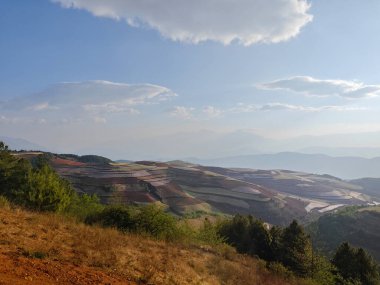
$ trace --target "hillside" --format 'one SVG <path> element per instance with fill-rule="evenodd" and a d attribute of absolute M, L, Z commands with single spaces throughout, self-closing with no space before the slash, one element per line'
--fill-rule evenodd
<path fill-rule="evenodd" d="M 124 163 L 111 162 L 104 158 L 93 156 L 80 157 L 72 155 L 50 155 L 49 160 L 54 169 L 63 177 L 68 179 L 79 193 L 96 194 L 105 204 L 124 203 L 134 203 L 143 204 L 157 202 L 164 204 L 174 213 L 178 215 L 223 214 L 231 215 L 236 213 L 251 214 L 272 224 L 285 225 L 294 219 L 300 220 L 305 222 L 320 215 L 345 205 L 359 205 L 373 203 L 371 196 L 360 194 L 362 187 L 328 175 L 317 175 L 299 172 L 280 170 L 271 170 L 233 169 L 202 166 L 179 161 L 174 161 L 165 163 L 145 161 Z M 19 155 L 32 160 L 39 153 L 19 153 Z"/>
<path fill-rule="evenodd" d="M 266 269 L 264 263 L 250 257 L 236 254 L 232 248 L 227 247 L 216 249 L 188 244 L 170 243 L 130 234 L 123 234 L 113 229 L 108 229 L 85 225 L 54 214 L 43 214 L 28 212 L 23 210 L 0 207 L 0 284 L 142 284 L 264 284 L 278 285 L 283 284 L 304 284 L 301 280 L 289 282 Z"/>
<path fill-rule="evenodd" d="M 380 206 L 373 206 L 375 207 L 353 208 L 349 208 L 333 214 L 328 214 L 321 217 L 314 223 L 309 226 L 310 231 L 316 247 L 327 253 L 331 253 L 340 243 L 347 241 L 355 246 L 362 247 L 369 251 L 379 262 L 380 260 L 380 246 L 379 242 L 380 238 Z"/>
<path fill-rule="evenodd" d="M 357 185 L 358 185 L 363 188 L 360 191 L 360 192 L 373 197 L 379 200 L 380 202 L 380 178 L 360 178 L 362 179 L 351 180 L 350 183 Z"/>

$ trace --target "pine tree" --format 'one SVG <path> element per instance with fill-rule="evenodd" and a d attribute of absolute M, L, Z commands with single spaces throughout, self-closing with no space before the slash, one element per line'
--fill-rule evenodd
<path fill-rule="evenodd" d="M 249 254 L 253 255 L 257 255 L 260 258 L 266 260 L 270 260 L 271 256 L 271 246 L 270 248 L 271 241 L 271 237 L 269 232 L 262 221 L 253 219 L 251 222 L 248 233 L 250 245 Z"/>
<path fill-rule="evenodd" d="M 306 276 L 311 273 L 312 259 L 312 250 L 310 238 L 305 232 L 302 226 L 301 226 L 294 220 L 289 226 L 284 229 L 283 234 L 281 240 L 280 261 L 287 267 L 298 275 L 301 276 Z"/>
<path fill-rule="evenodd" d="M 376 285 L 380 284 L 379 270 L 378 266 L 371 256 L 361 248 L 355 249 L 357 248 L 351 247 L 347 242 L 343 242 L 337 249 L 333 258 L 332 263 L 336 268 L 338 274 L 342 277 L 344 282 L 358 283 L 365 285 Z"/>

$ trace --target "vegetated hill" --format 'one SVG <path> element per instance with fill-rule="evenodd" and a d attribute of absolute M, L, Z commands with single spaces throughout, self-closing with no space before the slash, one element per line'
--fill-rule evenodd
<path fill-rule="evenodd" d="M 109 159 L 101 156 L 95 155 L 84 155 L 80 156 L 71 154 L 63 154 L 57 156 L 64 159 L 69 159 L 85 163 L 104 164 L 108 164 L 112 162 L 113 161 Z"/>
<path fill-rule="evenodd" d="M 321 216 L 317 221 L 308 226 L 308 230 L 311 232 L 314 245 L 326 253 L 331 253 L 340 244 L 345 241 L 347 241 L 353 245 L 367 250 L 380 262 L 380 206 L 374 206 L 372 207 L 358 207 L 348 208 L 338 212 Z"/>
<path fill-rule="evenodd" d="M 114 229 L 85 225 L 55 214 L 29 212 L 19 209 L 11 209 L 0 204 L 0 284 L 78 284 L 130 284 L 206 284 L 214 285 L 221 284 L 274 285 L 311 284 L 299 279 L 286 280 L 275 273 L 267 271 L 264 263 L 245 255 L 238 254 L 230 247 L 213 248 L 188 244 L 174 243 L 154 240 L 140 235 L 124 234 Z"/>
<path fill-rule="evenodd" d="M 360 192 L 378 199 L 380 202 L 380 178 L 360 178 L 362 179 L 351 180 L 350 183 L 361 186 L 362 187 L 362 191 L 361 189 Z"/>
<path fill-rule="evenodd" d="M 81 158 L 73 155 L 50 155 L 50 163 L 59 174 L 69 180 L 78 192 L 83 193 L 96 194 L 103 203 L 146 203 L 159 202 L 168 206 L 169 210 L 179 215 L 222 214 L 251 214 L 271 224 L 285 225 L 294 219 L 306 222 L 315 217 L 345 205 L 360 205 L 374 202 L 371 198 L 358 192 L 362 188 L 327 175 L 321 176 L 289 171 L 270 171 L 243 169 L 230 169 L 201 166 L 178 161 L 168 163 L 144 161 L 132 163 L 116 163 L 100 160 L 105 163 L 89 163 L 81 161 Z M 29 158 L 36 153 L 17 154 Z"/>
<path fill-rule="evenodd" d="M 238 167 L 260 169 L 285 169 L 289 170 L 320 174 L 328 174 L 345 179 L 355 179 L 365 177 L 380 177 L 380 157 L 370 159 L 359 157 L 333 157 L 321 154 L 307 154 L 291 152 L 284 152 L 280 153 L 274 154 L 250 155 L 245 155 L 205 160 L 199 159 L 189 159 L 190 162 L 207 165 L 232 168 L 230 167 Z"/>

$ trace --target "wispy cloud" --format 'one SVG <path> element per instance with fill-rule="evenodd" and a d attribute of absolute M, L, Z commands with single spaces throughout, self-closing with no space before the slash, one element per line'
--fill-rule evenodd
<path fill-rule="evenodd" d="M 41 102 L 43 103 L 39 103 L 35 105 L 31 106 L 26 109 L 36 111 L 53 110 L 58 110 L 59 108 L 55 106 L 51 106 L 48 102 Z"/>
<path fill-rule="evenodd" d="M 310 96 L 339 96 L 345 98 L 351 99 L 367 97 L 373 97 L 380 96 L 380 85 L 367 85 L 361 82 L 356 81 L 338 80 L 322 80 L 307 76 L 294 76 L 296 77 L 291 77 L 257 85 L 258 88 L 270 90 L 286 90 Z"/>
<path fill-rule="evenodd" d="M 213 106 L 207 106 L 203 108 L 202 112 L 207 116 L 211 118 L 213 118 L 218 117 L 222 115 L 224 111 Z"/>
<path fill-rule="evenodd" d="M 193 118 L 193 112 L 195 109 L 196 108 L 180 106 L 175 106 L 169 110 L 169 113 L 171 116 L 183 119 L 189 119 Z"/>
<path fill-rule="evenodd" d="M 218 108 L 214 106 L 207 106 L 202 108 L 198 108 L 179 106 L 172 108 L 168 111 L 170 115 L 179 118 L 189 120 L 204 120 L 229 116 L 236 114 L 259 112 L 278 112 L 282 111 L 301 112 L 311 113 L 322 112 L 342 112 L 363 111 L 368 110 L 368 108 L 356 106 L 341 106 L 337 105 L 317 106 L 311 106 L 297 105 L 275 102 L 261 105 L 240 103 L 233 107 L 227 108 Z"/>
<path fill-rule="evenodd" d="M 9 115 L 7 117 L 23 116 L 26 121 L 37 117 L 43 116 L 51 121 L 68 122 L 78 121 L 78 119 L 85 119 L 98 118 L 94 122 L 106 122 L 102 118 L 113 113 L 124 113 L 127 115 L 136 115 L 140 113 L 139 109 L 146 105 L 159 104 L 172 98 L 178 95 L 166 87 L 149 84 L 133 84 L 117 83 L 106 81 L 87 81 L 85 82 L 77 82 L 59 83 L 33 95 L 15 98 L 7 102 L 3 102 L 0 106 L 1 113 Z M 2 119 L 3 122 L 10 122 L 15 121 Z"/>
<path fill-rule="evenodd" d="M 282 103 L 275 102 L 273 103 L 269 103 L 262 105 L 248 104 L 244 104 L 240 103 L 235 107 L 229 109 L 225 112 L 238 113 L 246 113 L 262 111 L 288 111 L 309 112 L 335 111 L 343 112 L 350 111 L 360 111 L 367 110 L 367 108 L 354 106 L 338 106 L 334 105 L 328 106 L 311 106 L 297 105 Z"/>
<path fill-rule="evenodd" d="M 348 111 L 360 111 L 365 110 L 367 109 L 362 107 L 342 106 L 324 106 L 314 107 L 298 105 L 285 104 L 281 103 L 269 103 L 258 107 L 258 110 L 265 111 L 279 111 L 283 110 L 288 111 L 314 112 L 329 111 L 337 111 L 341 112 Z"/>
<path fill-rule="evenodd" d="M 112 18 L 118 20 L 123 19 L 130 25 L 135 27 L 142 26 L 147 26 L 160 32 L 163 36 L 176 41 L 195 43 L 209 40 L 229 44 L 236 41 L 246 46 L 261 42 L 268 43 L 275 43 L 288 40 L 298 35 L 302 27 L 311 22 L 313 17 L 309 13 L 310 4 L 305 0 L 222 0 L 162 0 L 158 1 L 142 0 L 62 0 L 51 0 L 67 8 L 85 9 L 96 16 Z"/>

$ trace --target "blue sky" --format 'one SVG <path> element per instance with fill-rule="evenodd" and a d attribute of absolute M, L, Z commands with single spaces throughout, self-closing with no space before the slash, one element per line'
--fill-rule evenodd
<path fill-rule="evenodd" d="M 2 0 L 0 12 L 0 131 L 2 135 L 24 138 L 58 151 L 83 152 L 89 150 L 104 152 L 103 146 L 115 157 L 121 150 L 115 146 L 123 144 L 130 148 L 121 155 L 151 154 L 161 149 L 150 150 L 148 140 L 168 148 L 162 156 L 170 156 L 170 149 L 179 148 L 177 144 L 186 132 L 187 147 L 171 156 L 204 155 L 194 144 L 194 138 L 205 131 L 218 134 L 221 138 L 243 130 L 253 134 L 280 140 L 309 135 L 323 136 L 339 133 L 358 133 L 362 138 L 359 146 L 342 140 L 342 146 L 378 147 L 377 142 L 361 133 L 380 132 L 378 115 L 380 106 L 380 59 L 379 55 L 380 2 L 375 0 L 362 1 L 346 0 L 327 1 L 273 0 L 205 1 L 155 1 L 85 0 Z M 252 141 L 252 149 L 238 147 L 230 154 L 241 154 L 257 148 Z M 222 146 L 214 155 L 224 155 Z M 170 142 L 162 136 L 174 138 Z M 338 140 L 332 146 L 340 145 Z"/>

